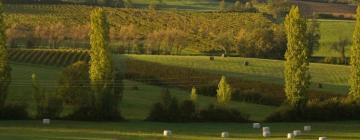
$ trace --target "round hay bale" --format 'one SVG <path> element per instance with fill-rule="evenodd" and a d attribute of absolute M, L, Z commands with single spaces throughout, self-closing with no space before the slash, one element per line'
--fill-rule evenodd
<path fill-rule="evenodd" d="M 304 126 L 304 131 L 308 132 L 311 131 L 311 126 Z"/>
<path fill-rule="evenodd" d="M 46 118 L 42 120 L 42 123 L 47 125 L 51 123 L 50 122 L 51 120 L 47 118 Z"/>
<path fill-rule="evenodd" d="M 222 138 L 228 138 L 229 136 L 229 132 L 222 132 L 221 135 Z"/>
<path fill-rule="evenodd" d="M 253 128 L 257 129 L 261 128 L 261 124 L 259 123 L 253 123 Z"/>
<path fill-rule="evenodd" d="M 288 133 L 287 135 L 287 139 L 293 139 L 294 137 L 293 133 Z"/>
<path fill-rule="evenodd" d="M 323 85 L 320 83 L 318 83 L 318 88 L 323 88 Z"/>
<path fill-rule="evenodd" d="M 271 133 L 270 131 L 264 131 L 263 133 L 263 137 L 270 137 Z"/>
<path fill-rule="evenodd" d="M 163 136 L 169 137 L 172 136 L 172 131 L 170 130 L 164 130 L 163 132 Z"/>
<path fill-rule="evenodd" d="M 264 127 L 262 128 L 263 132 L 270 132 L 270 127 Z"/>
<path fill-rule="evenodd" d="M 244 64 L 244 66 L 249 66 L 249 62 L 247 61 L 245 61 Z"/>
<path fill-rule="evenodd" d="M 319 140 L 327 140 L 327 137 L 319 137 Z"/>
<path fill-rule="evenodd" d="M 295 130 L 294 129 L 293 134 L 295 137 L 297 136 L 300 136 L 301 135 L 301 131 L 299 130 Z"/>

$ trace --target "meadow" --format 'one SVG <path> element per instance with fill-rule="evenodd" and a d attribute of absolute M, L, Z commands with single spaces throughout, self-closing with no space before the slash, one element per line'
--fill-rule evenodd
<path fill-rule="evenodd" d="M 260 129 L 253 129 L 251 123 L 219 123 L 207 122 L 165 123 L 144 121 L 148 115 L 154 103 L 158 102 L 164 89 L 168 88 L 173 96 L 182 101 L 190 98 L 190 91 L 185 88 L 181 88 L 181 84 L 185 85 L 181 79 L 172 79 L 172 86 L 142 82 L 136 77 L 132 80 L 124 79 L 124 95 L 120 104 L 121 113 L 126 120 L 122 122 L 96 122 L 57 120 L 51 120 L 51 125 L 45 125 L 39 120 L 0 120 L 0 139 L 29 140 L 55 139 L 68 140 L 113 140 L 117 139 L 136 140 L 144 139 L 151 140 L 173 139 L 178 140 L 218 140 L 222 131 L 230 131 L 230 139 L 258 140 L 263 139 Z M 208 42 L 213 38 L 207 38 L 208 34 L 202 33 L 224 31 L 245 28 L 274 25 L 271 20 L 259 13 L 227 13 L 215 12 L 219 6 L 217 0 L 162 0 L 165 2 L 157 5 L 163 10 L 156 11 L 133 9 L 104 8 L 109 13 L 112 29 L 118 31 L 125 25 L 135 24 L 140 32 L 141 38 L 154 31 L 167 27 L 175 27 L 189 32 L 193 42 L 190 46 L 199 46 L 205 49 L 213 44 Z M 220 57 L 216 56 L 214 61 L 210 61 L 208 56 L 142 55 L 114 55 L 114 64 L 124 70 L 126 69 L 125 60 L 135 60 L 154 63 L 161 65 L 178 67 L 179 70 L 163 68 L 167 70 L 173 70 L 181 75 L 185 67 L 199 73 L 209 74 L 209 79 L 222 75 L 244 82 L 251 81 L 258 89 L 270 89 L 261 85 L 257 87 L 255 82 L 272 84 L 283 85 L 284 61 L 254 58 L 232 57 Z M 11 48 L 10 53 L 12 72 L 12 78 L 7 103 L 24 103 L 28 105 L 28 113 L 35 119 L 36 107 L 32 91 L 31 74 L 36 73 L 40 86 L 47 94 L 55 94 L 58 88 L 58 81 L 65 66 L 79 60 L 89 61 L 88 52 L 83 50 L 60 50 L 40 49 L 35 51 L 26 49 L 19 51 Z M 18 23 L 33 27 L 40 26 L 47 27 L 56 23 L 63 22 L 70 30 L 82 26 L 86 26 L 89 22 L 88 18 L 92 7 L 75 5 L 5 5 L 6 25 Z M 325 136 L 332 140 L 360 140 L 360 121 L 340 121 L 338 122 L 302 122 L 268 123 L 264 122 L 263 126 L 270 126 L 272 134 L 268 139 L 275 140 L 281 140 L 286 138 L 286 134 L 296 129 L 303 130 L 304 125 L 311 125 L 313 130 L 295 138 L 301 140 L 317 139 L 321 136 Z M 310 69 L 312 80 L 310 90 L 320 91 L 329 95 L 346 95 L 348 91 L 348 83 L 350 70 L 350 66 L 310 63 Z M 338 20 L 320 20 L 320 28 L 322 36 L 320 48 L 315 51 L 315 56 L 338 56 L 337 52 L 328 47 L 340 38 L 351 38 L 354 22 Z M 279 109 L 279 106 L 259 104 L 236 100 L 232 100 L 228 106 L 248 115 L 251 122 L 262 122 L 270 115 Z M 211 104 L 216 103 L 216 97 L 199 95 L 196 106 L 201 109 L 207 108 Z M 135 8 L 146 8 L 154 1 L 140 0 L 133 0 Z M 162 131 L 169 128 L 174 133 L 173 137 L 163 137 Z M 201 50 L 191 48 L 184 50 L 187 54 L 199 54 Z M 68 115 L 70 107 L 65 105 L 65 110 L 60 117 Z M 151 77 L 154 81 L 162 79 L 158 77 Z M 272 92 L 282 93 L 277 91 L 262 92 L 266 94 Z M 88 42 L 86 38 L 81 42 Z M 183 77 L 192 77 L 190 74 Z M 139 77 L 145 79 L 149 77 Z M 322 84 L 321 89 L 318 84 Z M 196 83 L 196 79 L 192 84 Z"/>
<path fill-rule="evenodd" d="M 33 120 L 35 121 L 0 121 L 0 139 L 25 140 L 40 140 L 51 139 L 74 140 L 115 140 L 119 139 L 134 140 L 140 140 L 144 139 L 149 140 L 163 140 L 167 139 L 182 140 L 220 140 L 220 133 L 223 131 L 229 131 L 230 135 L 230 139 L 258 140 L 261 139 L 282 140 L 286 138 L 286 134 L 296 129 L 302 129 L 304 125 L 312 124 L 313 130 L 295 138 L 301 140 L 307 140 L 316 139 L 320 136 L 326 136 L 332 140 L 356 140 L 360 139 L 360 123 L 352 121 L 346 122 L 318 123 L 265 123 L 264 126 L 271 126 L 272 136 L 268 138 L 262 138 L 260 129 L 253 129 L 249 123 L 245 123 L 241 124 L 237 123 L 167 123 L 143 122 L 131 121 L 133 122 L 122 122 L 118 123 L 114 122 L 84 122 L 62 121 L 54 121 L 49 125 L 42 125 L 40 121 Z M 170 138 L 163 137 L 161 132 L 165 129 L 171 129 L 175 135 Z"/>
<path fill-rule="evenodd" d="M 340 39 L 347 39 L 350 41 L 352 40 L 352 36 L 354 29 L 355 21 L 351 20 L 327 20 L 321 19 L 323 20 L 319 20 L 321 38 L 320 41 L 320 48 L 314 51 L 314 56 L 329 56 L 338 57 L 340 56 L 339 52 L 338 52 L 331 48 L 331 45 L 336 42 Z M 350 46 L 349 44 L 346 48 L 346 54 L 348 57 Z"/>
<path fill-rule="evenodd" d="M 208 56 L 169 56 L 159 55 L 155 56 L 149 55 L 128 55 L 129 58 L 139 60 L 150 62 L 154 62 L 167 65 L 183 67 L 210 72 L 218 74 L 225 75 L 231 77 L 239 77 L 245 80 L 258 81 L 269 82 L 267 83 L 283 84 L 283 69 L 284 61 L 280 60 L 273 60 L 252 58 L 230 57 L 225 58 L 219 57 L 215 57 L 215 61 L 210 61 Z M 348 86 L 348 74 L 350 71 L 350 66 L 335 65 L 314 63 L 310 63 L 310 70 L 312 79 L 312 83 L 311 88 L 322 91 L 327 91 L 329 92 L 346 94 Z M 321 83 L 325 86 L 321 89 L 317 88 L 317 83 Z M 244 66 L 245 61 L 249 62 L 249 66 Z"/>
<path fill-rule="evenodd" d="M 36 73 L 39 80 L 40 85 L 50 94 L 56 92 L 57 81 L 61 74 L 61 68 L 48 66 L 36 65 L 22 64 L 18 63 L 12 65 L 12 70 L 13 78 L 12 83 L 10 86 L 10 91 L 9 98 L 8 102 L 13 102 L 26 103 L 30 106 L 29 111 L 33 113 L 35 109 L 34 101 L 32 97 L 31 77 L 32 73 Z M 130 120 L 144 120 L 147 116 L 150 109 L 152 105 L 160 99 L 160 94 L 164 87 L 154 86 L 132 81 L 125 80 L 124 83 L 125 90 L 124 91 L 124 96 L 123 100 L 120 105 L 123 113 L 124 117 Z M 233 101 L 229 106 L 242 110 L 244 113 L 249 114 L 251 119 L 260 121 L 262 120 L 273 111 L 277 108 L 275 107 L 242 102 L 237 102 Z M 170 88 L 170 92 L 180 100 L 190 99 L 190 91 L 186 91 L 174 88 Z M 199 106 L 202 108 L 206 108 L 209 104 L 217 102 L 214 97 L 200 96 L 199 99 Z M 135 90 L 134 87 L 139 88 Z"/>

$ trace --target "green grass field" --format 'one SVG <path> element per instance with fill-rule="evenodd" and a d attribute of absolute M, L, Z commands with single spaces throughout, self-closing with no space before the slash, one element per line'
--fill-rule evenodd
<path fill-rule="evenodd" d="M 214 61 L 210 61 L 208 56 L 161 56 L 139 55 L 129 55 L 130 58 L 163 64 L 197 69 L 198 70 L 202 70 L 228 76 L 235 76 L 240 77 L 246 80 L 261 81 L 279 84 L 283 84 L 283 61 L 279 60 L 272 60 L 264 59 L 248 58 L 230 57 L 226 58 L 216 57 Z M 344 94 L 347 93 L 348 83 L 348 77 L 350 70 L 350 66 L 345 66 L 325 64 L 311 63 L 310 68 L 312 79 L 312 89 Z M 325 84 L 324 88 L 320 89 L 316 88 L 317 83 L 321 83 Z M 244 61 L 248 61 L 250 65 L 248 66 L 243 66 Z"/>
<path fill-rule="evenodd" d="M 34 112 L 35 107 L 33 102 L 31 90 L 31 74 L 35 72 L 38 76 L 39 82 L 44 89 L 49 93 L 53 93 L 56 89 L 56 82 L 59 77 L 61 72 L 61 68 L 53 67 L 49 67 L 34 65 L 13 64 L 12 67 L 13 71 L 12 72 L 13 78 L 12 83 L 10 89 L 9 102 L 27 102 L 30 106 L 29 111 Z M 151 107 L 155 102 L 159 101 L 160 94 L 163 89 L 162 87 L 154 86 L 149 85 L 137 82 L 124 80 L 124 85 L 125 88 L 124 93 L 124 97 L 121 106 L 122 112 L 125 118 L 132 120 L 144 120 L 148 114 Z M 260 121 L 262 120 L 273 111 L 276 107 L 255 104 L 240 102 L 233 102 L 229 105 L 232 107 L 238 109 L 247 114 L 249 114 L 251 119 Z M 169 91 L 180 100 L 189 99 L 190 95 L 190 91 L 185 91 L 173 88 Z M 209 104 L 217 102 L 214 97 L 199 96 L 199 106 L 203 108 L 207 107 Z M 133 90 L 134 85 L 140 89 L 136 90 Z"/>
<path fill-rule="evenodd" d="M 120 123 L 110 122 L 83 122 L 61 121 L 54 121 L 49 125 L 42 125 L 40 121 L 0 121 L 0 139 L 23 140 L 46 140 L 50 139 L 63 140 L 145 140 L 163 140 L 167 139 L 182 140 L 220 140 L 220 133 L 223 131 L 229 131 L 231 139 L 255 140 L 264 139 L 261 136 L 261 130 L 252 128 L 251 124 L 225 123 L 164 123 L 142 122 L 124 122 Z M 333 122 L 331 123 L 277 123 L 263 124 L 271 127 L 272 135 L 271 137 L 265 139 L 280 140 L 286 139 L 286 134 L 294 130 L 298 129 L 302 130 L 304 125 L 311 125 L 313 130 L 295 139 L 307 140 L 316 139 L 321 136 L 325 136 L 332 140 L 356 140 L 360 139 L 360 122 Z M 173 131 L 173 137 L 169 138 L 162 137 L 162 130 L 169 129 Z"/>
<path fill-rule="evenodd" d="M 355 23 L 354 21 L 346 20 L 319 20 L 320 26 L 321 37 L 320 42 L 320 48 L 314 52 L 315 57 L 316 56 L 332 56 L 339 57 L 339 53 L 331 49 L 331 44 L 338 41 L 341 38 L 346 38 L 350 40 L 348 41 L 351 41 Z M 350 46 L 351 45 L 347 46 L 346 54 L 348 54 Z"/>

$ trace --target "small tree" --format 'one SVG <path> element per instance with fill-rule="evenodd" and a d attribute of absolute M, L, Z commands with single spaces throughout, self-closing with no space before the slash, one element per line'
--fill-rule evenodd
<path fill-rule="evenodd" d="M 318 48 L 320 45 L 319 41 L 321 37 L 320 33 L 319 24 L 315 16 L 313 16 L 310 23 L 308 28 L 307 29 L 307 33 L 308 45 L 309 51 L 308 55 L 310 55 L 307 57 L 311 57 L 313 53 L 314 49 Z"/>
<path fill-rule="evenodd" d="M 355 29 L 353 35 L 353 41 L 351 49 L 351 61 L 350 59 L 351 68 L 350 85 L 350 91 L 349 96 L 350 100 L 359 102 L 360 100 L 360 7 L 358 7 L 357 10 L 356 22 Z"/>
<path fill-rule="evenodd" d="M 348 63 L 346 61 L 345 47 L 349 45 L 350 43 L 350 41 L 346 38 L 340 38 L 338 41 L 333 43 L 331 47 L 337 52 L 339 53 L 340 59 L 339 63 L 344 64 Z"/>
<path fill-rule="evenodd" d="M 224 51 L 224 55 L 227 55 L 230 51 L 233 48 L 231 47 L 235 47 L 235 38 L 233 32 L 229 31 L 227 32 L 221 33 L 217 36 L 216 37 L 215 41 L 219 47 L 220 49 Z"/>
<path fill-rule="evenodd" d="M 95 105 L 100 108 L 102 102 L 101 102 L 103 95 L 104 90 L 105 92 L 105 87 L 110 84 L 113 73 L 113 67 L 111 55 L 110 51 L 108 47 L 109 35 L 109 26 L 104 10 L 99 8 L 92 11 L 91 16 L 91 25 L 90 42 L 91 46 L 90 51 L 90 65 L 89 74 L 92 86 L 92 88 L 95 93 Z"/>
<path fill-rule="evenodd" d="M 290 11 L 286 18 L 285 25 L 287 34 L 288 46 L 285 56 L 286 61 L 285 64 L 284 77 L 285 75 L 285 91 L 287 98 L 288 103 L 293 106 L 300 109 L 306 104 L 307 100 L 307 90 L 309 86 L 310 82 L 309 65 L 308 56 L 308 50 L 306 36 L 307 27 L 306 20 L 300 16 L 300 12 L 298 7 L 294 6 Z"/>
<path fill-rule="evenodd" d="M 45 94 L 44 90 L 41 88 L 36 76 L 36 74 L 32 74 L 32 87 L 33 97 L 35 101 L 36 105 L 36 117 L 39 118 L 58 118 L 60 115 L 63 109 L 63 106 L 61 98 L 60 98 L 56 95 L 49 95 Z"/>
<path fill-rule="evenodd" d="M 225 11 L 226 9 L 226 5 L 225 0 L 220 0 L 219 5 L 219 10 L 221 11 Z"/>
<path fill-rule="evenodd" d="M 59 85 L 57 92 L 62 97 L 65 104 L 72 105 L 76 110 L 81 108 L 90 106 L 90 96 L 91 90 L 90 85 L 89 72 L 88 74 L 89 68 L 89 67 L 87 63 L 82 61 L 79 61 L 67 67 L 63 70 L 62 75 L 58 83 Z"/>
<path fill-rule="evenodd" d="M 241 0 L 236 0 L 235 4 L 234 5 L 234 10 L 237 11 L 241 11 L 243 7 L 241 2 L 239 1 Z"/>
<path fill-rule="evenodd" d="M 190 98 L 192 102 L 193 101 L 195 104 L 197 102 L 198 98 L 197 91 L 195 87 L 192 87 Z"/>
<path fill-rule="evenodd" d="M 218 104 L 223 105 L 225 105 L 229 103 L 231 99 L 232 94 L 232 90 L 231 87 L 227 81 L 225 76 L 222 76 L 222 77 L 218 85 L 217 94 L 217 100 Z"/>
<path fill-rule="evenodd" d="M 8 62 L 8 53 L 6 43 L 5 27 L 4 18 L 5 18 L 3 13 L 4 11 L 4 9 L 2 4 L 0 1 L 0 107 L 1 109 L 4 105 L 7 97 L 8 92 L 8 88 L 10 84 L 11 80 L 11 70 L 10 66 Z"/>

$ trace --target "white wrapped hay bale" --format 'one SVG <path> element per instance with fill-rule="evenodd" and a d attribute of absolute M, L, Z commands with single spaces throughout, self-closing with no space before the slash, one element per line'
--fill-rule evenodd
<path fill-rule="evenodd" d="M 293 139 L 294 137 L 293 133 L 288 133 L 287 135 L 287 139 Z"/>
<path fill-rule="evenodd" d="M 294 130 L 293 133 L 294 136 L 300 136 L 301 135 L 301 131 L 299 130 Z"/>
<path fill-rule="evenodd" d="M 308 132 L 311 131 L 311 126 L 304 126 L 304 131 Z"/>
<path fill-rule="evenodd" d="M 263 133 L 263 137 L 270 137 L 271 133 L 270 131 L 264 131 Z"/>
<path fill-rule="evenodd" d="M 270 132 L 270 127 L 264 127 L 262 128 L 264 133 L 266 131 Z"/>
<path fill-rule="evenodd" d="M 172 131 L 170 130 L 164 130 L 163 132 L 163 136 L 169 137 L 172 136 Z"/>
<path fill-rule="evenodd" d="M 261 124 L 259 123 L 253 123 L 253 128 L 257 129 L 261 128 Z"/>
<path fill-rule="evenodd" d="M 229 136 L 229 132 L 222 132 L 221 135 L 222 138 L 228 138 Z"/>
<path fill-rule="evenodd" d="M 319 140 L 327 140 L 327 137 L 319 137 Z"/>
<path fill-rule="evenodd" d="M 42 120 L 42 123 L 47 125 L 50 124 L 50 119 L 46 118 Z"/>

